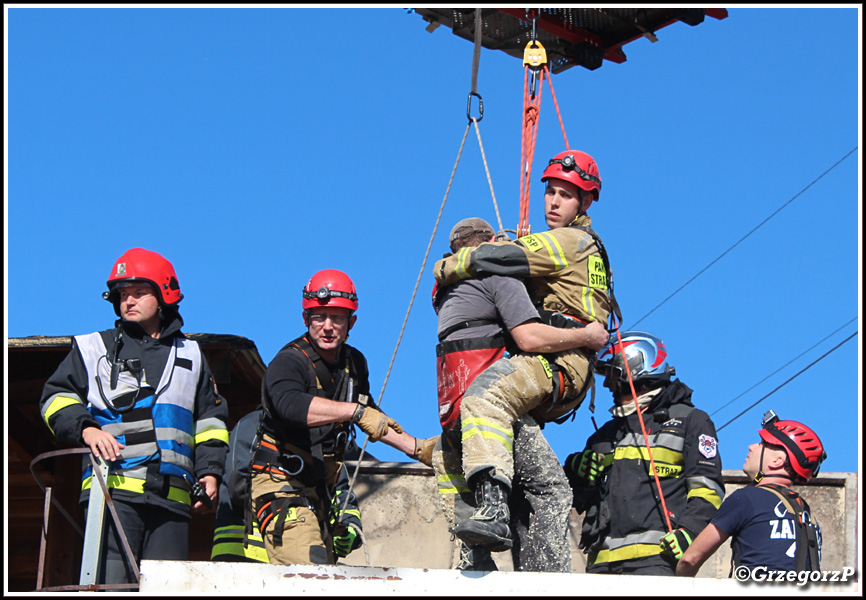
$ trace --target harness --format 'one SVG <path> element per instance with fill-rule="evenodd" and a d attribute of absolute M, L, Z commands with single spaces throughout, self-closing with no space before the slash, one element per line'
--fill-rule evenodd
<path fill-rule="evenodd" d="M 801 572 L 809 570 L 814 571 L 820 571 L 820 555 L 818 543 L 818 534 L 817 523 L 812 519 L 810 506 L 794 491 L 788 487 L 775 484 L 763 484 L 758 487 L 774 494 L 779 497 L 789 513 L 795 516 L 795 524 L 797 528 L 795 554 L 795 570 Z"/>
<path fill-rule="evenodd" d="M 281 545 L 284 522 L 297 518 L 296 508 L 305 506 L 317 514 L 324 529 L 328 521 L 324 512 L 330 504 L 331 495 L 327 480 L 326 461 L 341 461 L 346 447 L 354 433 L 351 423 L 343 422 L 309 428 L 309 448 L 305 449 L 287 441 L 297 436 L 280 424 L 271 415 L 267 400 L 265 379 L 262 380 L 262 404 L 265 411 L 254 443 L 249 478 L 256 473 L 266 473 L 276 481 L 282 480 L 285 484 L 279 492 L 265 494 L 256 499 L 254 510 L 250 493 L 245 518 L 246 531 L 251 532 L 254 518 L 262 534 L 271 521 L 276 519 L 273 535 L 274 544 Z M 316 381 L 306 390 L 313 395 L 330 399 L 360 403 L 359 391 L 354 388 L 353 379 L 358 377 L 362 356 L 354 348 L 344 345 L 339 360 L 339 369 L 333 371 L 315 350 L 305 334 L 285 345 L 281 350 L 291 349 L 304 355 L 312 365 Z M 302 492 L 305 486 L 315 488 L 322 506 L 317 507 Z M 301 483 L 301 487 L 294 486 L 292 481 Z M 299 494 L 283 496 L 282 493 Z"/>

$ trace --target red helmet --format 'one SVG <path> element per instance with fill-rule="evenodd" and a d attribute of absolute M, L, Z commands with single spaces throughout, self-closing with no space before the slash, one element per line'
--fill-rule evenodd
<path fill-rule="evenodd" d="M 582 189 L 593 193 L 595 200 L 598 200 L 602 183 L 600 178 L 598 166 L 593 158 L 584 152 L 573 150 L 567 150 L 556 155 L 549 163 L 543 174 L 541 181 L 543 182 L 550 178 L 554 178 L 567 181 Z"/>
<path fill-rule="evenodd" d="M 821 463 L 827 458 L 821 441 L 813 431 L 799 422 L 787 420 L 778 420 L 773 412 L 773 418 L 766 419 L 759 433 L 760 437 L 767 443 L 783 447 L 788 456 L 790 464 L 795 472 L 806 482 L 819 473 Z"/>
<path fill-rule="evenodd" d="M 120 283 L 142 281 L 152 284 L 158 292 L 157 297 L 161 306 L 176 306 L 183 298 L 175 272 L 171 263 L 158 253 L 140 248 L 133 248 L 124 253 L 115 263 L 109 276 L 107 283 L 109 291 L 103 293 L 103 297 L 115 305 L 115 311 L 119 313 L 119 294 L 118 289 Z"/>
<path fill-rule="evenodd" d="M 318 272 L 309 280 L 303 291 L 303 300 L 302 305 L 304 310 L 326 306 L 347 308 L 355 311 L 358 307 L 358 298 L 355 286 L 351 279 L 343 271 L 327 269 Z"/>

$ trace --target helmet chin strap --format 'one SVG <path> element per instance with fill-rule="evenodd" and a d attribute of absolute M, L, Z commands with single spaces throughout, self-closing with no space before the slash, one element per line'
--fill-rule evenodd
<path fill-rule="evenodd" d="M 753 479 L 754 484 L 759 484 L 765 476 L 763 472 L 763 465 L 765 446 L 762 442 L 761 447 L 761 451 L 759 463 L 759 467 L 758 471 Z"/>

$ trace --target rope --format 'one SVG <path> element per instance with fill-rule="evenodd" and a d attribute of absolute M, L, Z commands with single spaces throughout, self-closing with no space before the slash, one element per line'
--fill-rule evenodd
<path fill-rule="evenodd" d="M 426 263 L 441 220 L 444 209 L 470 128 L 471 122 L 466 127 L 452 172 L 437 217 L 412 294 L 389 366 L 382 387 L 377 404 L 381 407 L 383 396 L 396 356 L 414 301 L 422 277 L 426 267 Z M 365 441 L 361 449 L 355 469 L 352 475 L 342 510 L 345 511 L 362 460 L 369 440 L 369 436 Z"/>
<path fill-rule="evenodd" d="M 524 81 L 523 129 L 521 143 L 520 211 L 519 216 L 518 237 L 528 234 L 529 230 L 528 217 L 531 174 L 536 142 L 542 93 L 542 88 L 539 89 L 539 93 L 535 95 L 530 94 L 529 85 L 529 66 L 525 66 Z"/>
<path fill-rule="evenodd" d="M 497 202 L 488 165 L 481 138 L 480 129 L 478 125 L 477 119 L 471 117 L 470 121 L 474 124 L 484 165 L 485 171 L 490 189 L 499 228 L 500 231 L 504 229 Z"/>

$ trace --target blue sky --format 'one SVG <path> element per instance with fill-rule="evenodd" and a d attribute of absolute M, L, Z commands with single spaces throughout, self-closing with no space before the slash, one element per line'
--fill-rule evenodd
<path fill-rule="evenodd" d="M 419 438 L 437 434 L 435 367 L 436 319 L 429 302 L 433 262 L 447 250 L 447 233 L 458 219 L 476 215 L 498 224 L 475 132 L 470 130 L 426 264 L 424 260 L 467 124 L 473 46 L 443 26 L 429 34 L 421 17 L 402 8 L 38 8 L 6 6 L 5 316 L 7 336 L 72 335 L 111 327 L 115 314 L 100 296 L 114 260 L 136 245 L 160 252 L 173 262 L 185 297 L 182 307 L 186 332 L 241 335 L 254 341 L 265 363 L 302 331 L 300 291 L 313 272 L 338 268 L 352 276 L 361 295 L 358 321 L 349 341 L 368 356 L 373 393 L 388 413 Z M 832 8 L 729 8 L 729 18 L 660 29 L 657 44 L 642 38 L 626 46 L 627 63 L 565 70 L 552 79 L 570 146 L 591 153 L 599 163 L 604 193 L 589 212 L 608 249 L 626 329 L 634 324 L 663 338 L 680 379 L 695 390 L 693 400 L 721 427 L 757 401 L 757 405 L 719 433 L 724 468 L 739 470 L 765 409 L 814 427 L 829 452 L 823 471 L 859 472 L 862 385 L 859 326 L 861 310 L 860 154 L 861 116 L 859 4 Z M 517 226 L 523 69 L 521 60 L 483 48 L 477 83 L 485 106 L 480 132 L 504 227 Z M 544 86 L 529 213 L 533 231 L 545 230 L 541 173 L 548 158 L 565 148 L 548 87 Z M 545 430 L 560 459 L 581 448 L 593 429 L 586 403 L 572 422 Z M 611 397 L 599 385 L 595 421 L 606 422 Z M 367 446 L 382 461 L 406 458 L 380 443 Z M 404 331 L 400 334 L 423 263 L 423 273 Z"/>

